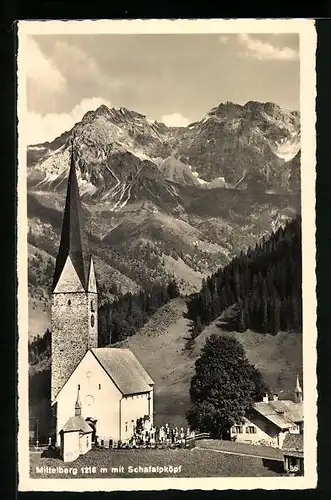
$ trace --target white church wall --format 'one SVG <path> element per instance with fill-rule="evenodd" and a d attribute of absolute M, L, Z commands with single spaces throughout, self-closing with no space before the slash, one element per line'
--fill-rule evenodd
<path fill-rule="evenodd" d="M 124 441 L 132 437 L 133 432 L 133 428 L 136 424 L 137 419 L 145 416 L 146 415 L 150 415 L 149 410 L 150 408 L 148 398 L 150 393 L 145 393 L 129 396 L 127 396 L 122 399 L 121 406 L 121 440 Z"/>
<path fill-rule="evenodd" d="M 66 462 L 74 461 L 80 455 L 79 432 L 67 432 L 63 434 L 63 460 Z"/>
<path fill-rule="evenodd" d="M 82 417 L 85 419 L 89 417 L 97 420 L 96 427 L 96 433 L 100 439 L 108 439 L 119 440 L 119 402 L 122 396 L 120 392 L 105 372 L 92 353 L 89 351 L 67 381 L 57 398 L 57 435 L 68 419 L 74 415 L 74 411 L 77 394 L 77 387 L 80 386 L 80 398 L 82 409 Z"/>
<path fill-rule="evenodd" d="M 80 454 L 84 454 L 88 452 L 91 449 L 92 445 L 92 434 L 81 434 L 79 438 L 79 442 Z"/>

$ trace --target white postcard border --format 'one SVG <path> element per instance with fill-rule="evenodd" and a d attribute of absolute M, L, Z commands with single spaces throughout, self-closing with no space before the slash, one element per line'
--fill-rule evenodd
<path fill-rule="evenodd" d="M 315 225 L 315 106 L 316 86 L 315 66 L 316 34 L 313 20 L 303 19 L 278 20 L 272 19 L 258 19 L 223 20 L 214 19 L 210 20 L 125 20 L 111 21 L 103 20 L 89 21 L 18 21 L 18 104 L 17 108 L 19 141 L 18 146 L 18 228 L 17 235 L 18 303 L 18 414 L 19 423 L 18 447 L 19 491 L 113 491 L 177 489 L 181 490 L 198 489 L 208 490 L 241 489 L 300 489 L 315 488 L 317 481 L 317 408 L 316 347 L 317 333 L 316 324 Z M 303 370 L 305 418 L 304 441 L 305 473 L 303 477 L 227 478 L 187 478 L 73 479 L 33 479 L 29 477 L 29 449 L 28 368 L 28 324 L 27 231 L 26 140 L 24 132 L 28 126 L 26 110 L 26 39 L 28 35 L 77 34 L 134 34 L 217 33 L 221 34 L 240 33 L 300 33 L 300 94 L 302 160 L 301 179 L 302 223 L 303 301 Z"/>

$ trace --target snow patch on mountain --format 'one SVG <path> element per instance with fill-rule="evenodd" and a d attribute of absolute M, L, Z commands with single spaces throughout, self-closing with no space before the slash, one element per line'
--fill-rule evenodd
<path fill-rule="evenodd" d="M 38 183 L 38 186 L 42 186 L 44 184 L 52 182 L 59 178 L 62 174 L 67 173 L 68 169 L 68 164 L 70 164 L 70 153 L 69 149 L 66 149 L 62 146 L 56 150 L 51 152 L 36 168 L 37 169 L 44 174 L 44 178 Z"/>
<path fill-rule="evenodd" d="M 299 140 L 295 140 L 293 141 L 289 141 L 279 142 L 276 146 L 274 150 L 275 155 L 286 162 L 290 161 L 291 160 L 296 156 L 299 151 L 301 146 Z"/>

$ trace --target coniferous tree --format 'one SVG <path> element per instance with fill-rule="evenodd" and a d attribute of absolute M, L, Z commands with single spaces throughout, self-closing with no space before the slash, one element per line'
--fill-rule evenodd
<path fill-rule="evenodd" d="M 229 264 L 204 280 L 200 291 L 187 299 L 188 317 L 196 323 L 198 315 L 203 325 L 207 325 L 225 312 L 230 307 L 232 312 L 237 310 L 237 319 L 228 314 L 230 320 L 227 327 L 243 331 L 248 328 L 259 332 L 276 334 L 281 330 L 302 331 L 302 312 L 301 281 L 302 277 L 301 260 L 301 221 L 299 216 L 284 227 L 271 234 L 269 238 L 265 237 L 261 244 L 257 244 L 233 259 Z"/>
<path fill-rule="evenodd" d="M 127 337 L 132 335 L 145 324 L 149 317 L 159 308 L 168 302 L 179 295 L 179 289 L 176 280 L 172 278 L 168 284 L 155 283 L 136 294 L 128 293 L 124 294 L 119 294 L 113 302 L 106 300 L 101 300 L 98 315 L 98 332 L 99 346 L 103 346 L 121 341 Z M 107 295 L 107 291 L 101 288 L 101 296 Z M 112 285 L 110 292 L 118 289 Z"/>

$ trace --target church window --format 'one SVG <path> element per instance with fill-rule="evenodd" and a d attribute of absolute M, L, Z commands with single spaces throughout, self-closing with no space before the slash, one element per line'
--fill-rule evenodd
<path fill-rule="evenodd" d="M 80 390 L 80 384 L 78 384 L 78 390 Z"/>
<path fill-rule="evenodd" d="M 71 304 L 71 300 L 69 298 L 68 303 L 69 307 Z"/>
<path fill-rule="evenodd" d="M 94 303 L 92 299 L 90 303 L 91 312 L 95 312 Z"/>
<path fill-rule="evenodd" d="M 94 325 L 94 316 L 92 313 L 90 321 L 91 322 L 91 326 L 93 329 Z"/>
<path fill-rule="evenodd" d="M 101 384 L 98 384 L 98 387 L 100 391 L 101 389 Z"/>
<path fill-rule="evenodd" d="M 92 395 L 87 395 L 85 398 L 85 402 L 88 407 L 89 405 L 89 407 L 93 405 L 94 401 L 94 399 Z"/>
<path fill-rule="evenodd" d="M 125 432 L 129 431 L 128 430 L 128 424 L 126 421 L 125 426 Z"/>

